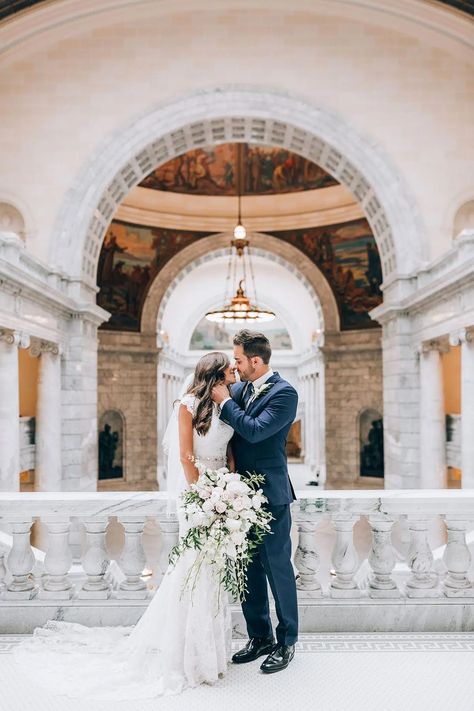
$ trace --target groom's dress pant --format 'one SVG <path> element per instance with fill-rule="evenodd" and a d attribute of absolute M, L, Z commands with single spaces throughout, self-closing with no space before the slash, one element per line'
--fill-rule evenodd
<path fill-rule="evenodd" d="M 274 518 L 271 522 L 271 532 L 266 535 L 263 542 L 255 552 L 247 571 L 247 585 L 248 591 L 246 599 L 242 604 L 249 637 L 266 637 L 272 635 L 272 625 L 270 615 L 267 582 L 267 578 L 274 598 L 278 622 L 275 635 L 280 645 L 291 645 L 296 643 L 298 630 L 298 614 L 296 584 L 291 558 L 291 543 L 290 534 L 291 524 L 290 505 L 286 505 L 268 506 Z"/>

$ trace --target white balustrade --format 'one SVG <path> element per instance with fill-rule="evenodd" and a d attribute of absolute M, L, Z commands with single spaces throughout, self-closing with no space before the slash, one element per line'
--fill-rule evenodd
<path fill-rule="evenodd" d="M 416 598 L 427 597 L 437 597 L 441 594 L 438 589 L 438 576 L 433 570 L 433 555 L 429 544 L 427 535 L 429 519 L 425 517 L 421 517 L 417 515 L 413 516 L 409 515 L 407 518 L 411 537 L 410 547 L 408 553 L 408 561 L 411 568 L 411 574 L 407 584 L 406 592 L 408 597 Z"/>
<path fill-rule="evenodd" d="M 469 574 L 471 559 L 465 535 L 474 528 L 474 492 L 459 490 L 382 491 L 318 491 L 316 496 L 301 491 L 292 509 L 296 538 L 294 563 L 298 574 L 297 585 L 300 606 L 309 606 L 309 619 L 318 620 L 310 611 L 320 605 L 359 606 L 367 621 L 367 609 L 377 610 L 378 618 L 385 598 L 389 604 L 420 604 L 433 597 L 438 598 L 434 611 L 453 602 L 447 598 L 474 600 L 474 590 Z M 11 551 L 4 557 L 5 571 L 0 557 L 0 610 L 11 602 L 20 610 L 32 604 L 37 607 L 56 605 L 56 610 L 80 610 L 77 600 L 89 610 L 98 607 L 102 616 L 107 608 L 118 611 L 109 617 L 115 625 L 128 605 L 139 614 L 150 598 L 145 575 L 146 561 L 143 546 L 143 530 L 147 520 L 155 521 L 160 529 L 160 538 L 154 537 L 153 581 L 159 583 L 168 565 L 169 552 L 178 540 L 178 523 L 176 517 L 167 515 L 167 494 L 159 492 L 117 492 L 83 493 L 61 492 L 27 493 L 5 492 L 0 499 L 0 529 L 11 533 Z M 125 577 L 114 590 L 106 573 L 111 559 L 106 546 L 106 529 L 110 519 L 118 519 L 124 528 L 124 546 L 114 546 L 114 556 Z M 33 519 L 40 521 L 47 536 L 41 588 L 39 594 L 33 577 L 34 558 L 30 543 L 30 530 Z M 85 530 L 81 568 L 77 558 L 72 566 L 71 530 L 79 523 Z M 439 528 L 437 561 L 433 560 L 430 542 Z M 364 549 L 354 539 L 354 526 L 358 522 L 358 531 L 364 531 Z M 452 619 L 454 607 L 446 607 L 446 619 Z M 441 559 L 441 547 L 445 542 L 444 565 Z M 331 555 L 330 547 L 333 536 L 335 540 Z M 324 522 L 318 537 L 318 526 Z"/>
<path fill-rule="evenodd" d="M 12 547 L 7 559 L 7 564 L 12 576 L 12 580 L 7 587 L 7 591 L 3 595 L 8 599 L 24 599 L 29 600 L 36 596 L 38 591 L 32 578 L 32 573 L 34 565 L 34 557 L 31 549 L 30 538 L 30 534 L 32 522 L 32 518 L 26 518 L 23 520 L 10 520 L 12 539 Z"/>
<path fill-rule="evenodd" d="M 309 521 L 298 523 L 298 545 L 295 554 L 294 560 L 295 566 L 298 572 L 297 588 L 300 593 L 306 597 L 314 598 L 322 596 L 322 588 L 317 576 L 320 566 L 320 557 L 316 549 L 315 542 L 316 522 Z"/>
<path fill-rule="evenodd" d="M 350 598 L 359 597 L 361 592 L 357 584 L 354 580 L 354 576 L 359 566 L 359 559 L 353 541 L 353 528 L 359 517 L 355 515 L 344 511 L 332 514 L 332 520 L 336 533 L 336 540 L 332 555 L 332 561 L 335 572 L 335 577 L 330 586 L 330 593 L 333 598 Z"/>
<path fill-rule="evenodd" d="M 121 518 L 120 520 L 124 528 L 125 534 L 125 540 L 124 547 L 118 561 L 121 569 L 127 578 L 118 586 L 117 597 L 123 599 L 146 599 L 149 595 L 146 584 L 141 578 L 146 561 L 142 543 L 142 536 L 145 523 L 144 519 L 135 519 Z"/>
<path fill-rule="evenodd" d="M 448 517 L 445 517 L 448 536 L 448 540 L 443 558 L 447 571 L 443 585 L 444 594 L 448 597 L 472 597 L 474 593 L 473 587 L 467 576 L 467 572 L 471 561 L 471 555 L 466 542 L 465 531 L 470 522 Z"/>
<path fill-rule="evenodd" d="M 373 540 L 371 550 L 368 557 L 369 563 L 373 571 L 369 584 L 369 596 L 373 598 L 395 598 L 400 597 L 400 592 L 391 574 L 396 562 L 394 551 L 391 542 L 391 532 L 394 520 L 383 514 L 372 514 L 368 518 L 372 531 Z"/>

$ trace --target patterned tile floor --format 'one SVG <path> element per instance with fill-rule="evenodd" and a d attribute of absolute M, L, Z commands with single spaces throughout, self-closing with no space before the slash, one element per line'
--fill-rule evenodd
<path fill-rule="evenodd" d="M 302 636 L 294 661 L 286 671 L 268 677 L 258 672 L 259 662 L 237 667 L 231 666 L 225 678 L 214 686 L 203 686 L 175 697 L 145 701 L 116 703 L 70 700 L 63 697 L 55 697 L 43 689 L 32 684 L 13 662 L 11 653 L 13 648 L 23 637 L 15 635 L 0 636 L 0 711 L 189 711 L 213 711 L 221 707 L 228 711 L 306 710 L 311 711 L 474 711 L 474 633 L 458 634 L 307 634 Z M 233 643 L 237 649 L 241 643 L 237 640 Z"/>

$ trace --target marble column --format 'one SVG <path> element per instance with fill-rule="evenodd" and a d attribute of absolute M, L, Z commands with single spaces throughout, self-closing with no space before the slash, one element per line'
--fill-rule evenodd
<path fill-rule="evenodd" d="M 421 474 L 420 488 L 444 488 L 446 484 L 446 431 L 444 405 L 443 382 L 441 360 L 441 353 L 447 349 L 440 341 L 431 341 L 422 344 L 420 351 L 420 470 Z"/>
<path fill-rule="evenodd" d="M 32 355 L 40 355 L 40 362 L 38 384 L 38 395 L 36 417 L 36 448 L 35 491 L 61 491 L 61 359 L 58 346 L 50 343 L 42 342 L 32 345 Z"/>
<path fill-rule="evenodd" d="M 450 345 L 461 347 L 461 456 L 462 488 L 474 488 L 474 328 L 464 328 L 455 333 L 450 335 Z"/>
<path fill-rule="evenodd" d="M 16 332 L 0 330 L 0 491 L 19 491 L 20 457 L 19 416 L 19 375 L 18 352 L 19 347 L 27 348 L 29 344 L 29 337 Z"/>

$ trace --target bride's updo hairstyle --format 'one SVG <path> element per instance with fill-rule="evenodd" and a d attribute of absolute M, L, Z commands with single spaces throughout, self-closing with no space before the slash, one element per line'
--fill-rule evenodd
<path fill-rule="evenodd" d="M 194 374 L 194 379 L 188 393 L 194 395 L 198 400 L 198 404 L 193 417 L 193 427 L 199 435 L 205 435 L 209 430 L 211 423 L 214 403 L 211 397 L 212 388 L 216 385 L 225 381 L 225 372 L 231 363 L 228 358 L 223 352 L 212 352 L 202 357 L 197 363 Z"/>

